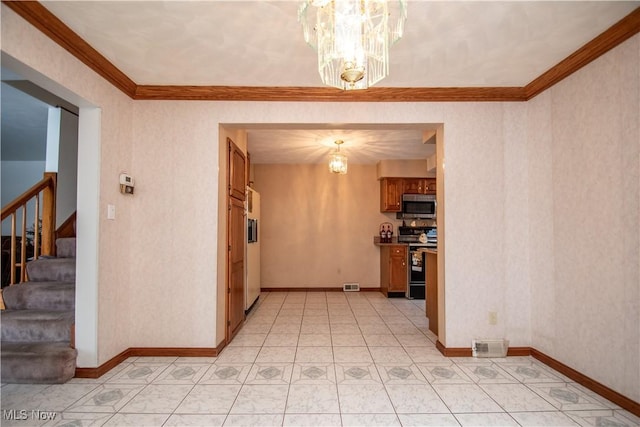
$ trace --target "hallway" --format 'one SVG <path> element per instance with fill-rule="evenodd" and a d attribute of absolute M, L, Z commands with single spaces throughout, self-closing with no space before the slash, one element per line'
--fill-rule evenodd
<path fill-rule="evenodd" d="M 512 425 L 534 426 L 589 425 L 633 426 L 640 424 L 640 419 L 529 357 L 513 357 L 502 359 L 446 358 L 435 349 L 435 336 L 428 331 L 423 300 L 388 299 L 375 292 L 276 292 L 262 293 L 258 305 L 249 315 L 245 325 L 230 345 L 216 358 L 130 358 L 97 380 L 75 379 L 64 385 L 2 385 L 3 425 L 63 425 L 76 421 L 73 425 L 200 426 L 232 425 L 323 426 Z M 5 410 L 57 411 L 55 420 L 7 420 Z"/>

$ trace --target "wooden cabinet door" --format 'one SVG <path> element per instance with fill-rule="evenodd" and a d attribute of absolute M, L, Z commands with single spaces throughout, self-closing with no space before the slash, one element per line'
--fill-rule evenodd
<path fill-rule="evenodd" d="M 390 246 L 390 256 L 389 261 L 390 265 L 389 270 L 389 292 L 406 292 L 408 279 L 407 260 L 407 246 Z"/>
<path fill-rule="evenodd" d="M 434 178 L 427 178 L 425 183 L 426 187 L 425 194 L 429 194 L 434 195 L 436 194 L 436 179 Z"/>
<path fill-rule="evenodd" d="M 228 174 L 227 181 L 229 190 L 227 198 L 227 240 L 228 246 L 227 261 L 226 320 L 227 324 L 226 337 L 227 344 L 239 330 L 243 324 L 245 319 L 244 306 L 245 278 L 245 247 L 246 243 L 245 232 L 245 208 L 244 210 L 246 172 L 245 167 L 245 157 L 241 150 L 228 137 Z"/>
<path fill-rule="evenodd" d="M 236 334 L 242 325 L 245 318 L 244 305 L 245 272 L 244 233 L 245 223 L 244 202 L 231 197 L 228 220 L 229 238 L 228 256 L 229 262 L 228 268 L 229 272 L 228 293 L 228 330 L 227 334 L 229 340 Z"/>
<path fill-rule="evenodd" d="M 245 169 L 246 165 L 244 153 L 234 144 L 232 140 L 228 138 L 229 152 L 229 196 L 233 197 L 244 202 L 245 199 L 246 187 L 246 171 Z"/>
<path fill-rule="evenodd" d="M 403 192 L 406 194 L 426 194 L 427 188 L 427 179 L 421 178 L 403 178 Z"/>
<path fill-rule="evenodd" d="M 380 195 L 381 205 L 380 212 L 400 212 L 402 207 L 401 205 L 403 190 L 403 178 L 385 178 L 380 181 L 381 194 Z"/>
<path fill-rule="evenodd" d="M 430 331 L 437 335 L 438 333 L 438 319 L 437 286 L 437 254 L 427 253 L 426 256 L 426 296 L 425 301 L 426 307 L 426 316 L 429 320 L 429 327 Z"/>

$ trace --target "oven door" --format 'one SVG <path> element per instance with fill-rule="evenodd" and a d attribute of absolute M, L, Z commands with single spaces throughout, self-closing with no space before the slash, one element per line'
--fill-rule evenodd
<path fill-rule="evenodd" d="M 420 250 L 425 246 L 410 245 L 408 254 L 409 258 L 409 285 L 407 291 L 407 297 L 411 299 L 425 299 L 426 270 L 426 253 Z"/>

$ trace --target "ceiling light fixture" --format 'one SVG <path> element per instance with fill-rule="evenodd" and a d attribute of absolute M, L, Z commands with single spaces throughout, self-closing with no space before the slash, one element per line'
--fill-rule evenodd
<path fill-rule="evenodd" d="M 407 14 L 406 0 L 305 0 L 300 6 L 298 18 L 302 24 L 305 41 L 317 50 L 318 58 L 318 68 L 323 84 L 346 90 L 365 89 L 377 83 L 389 74 L 389 47 L 402 37 Z"/>
<path fill-rule="evenodd" d="M 344 142 L 341 140 L 337 140 L 334 142 L 337 146 L 336 151 L 330 155 L 329 168 L 330 172 L 340 174 L 346 174 L 348 165 L 347 164 L 347 157 L 340 152 L 340 147 Z"/>

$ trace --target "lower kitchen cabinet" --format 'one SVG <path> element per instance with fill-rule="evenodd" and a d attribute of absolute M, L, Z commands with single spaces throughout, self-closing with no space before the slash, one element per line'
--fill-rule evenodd
<path fill-rule="evenodd" d="M 429 251 L 426 254 L 426 316 L 429 320 L 429 330 L 437 335 L 438 333 L 438 321 L 437 284 L 437 253 Z"/>
<path fill-rule="evenodd" d="M 380 260 L 380 270 L 381 274 L 380 281 L 381 290 L 387 297 L 391 293 L 400 293 L 405 294 L 407 289 L 408 274 L 407 265 L 408 247 L 405 245 L 382 245 L 380 248 L 381 259 Z"/>

